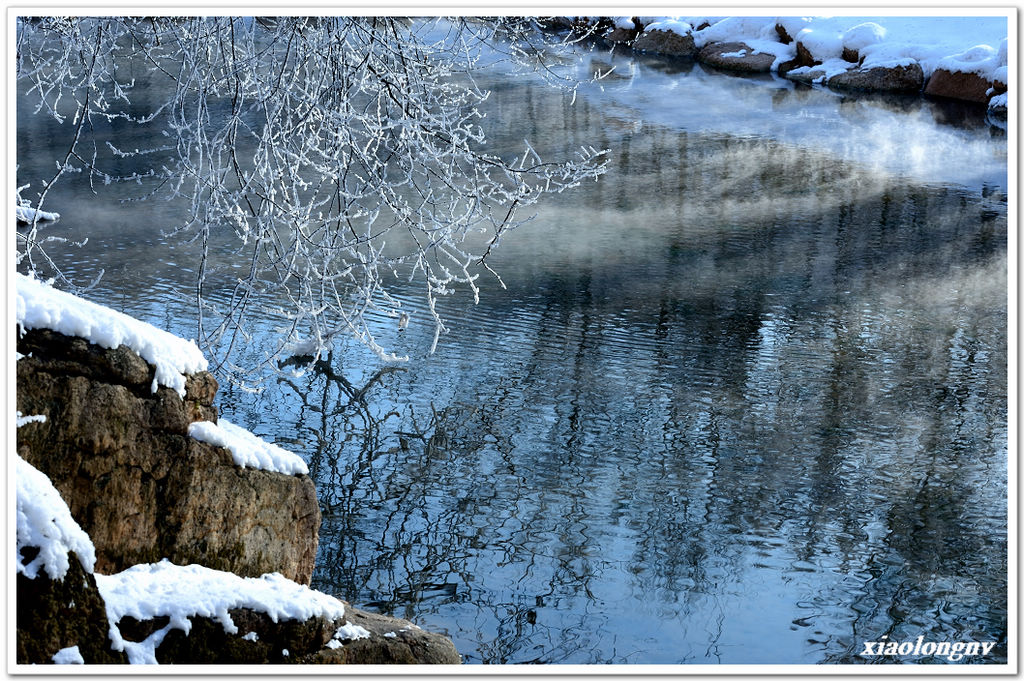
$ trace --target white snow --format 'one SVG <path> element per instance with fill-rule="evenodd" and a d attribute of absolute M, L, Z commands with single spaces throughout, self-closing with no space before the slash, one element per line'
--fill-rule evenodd
<path fill-rule="evenodd" d="M 347 623 L 338 628 L 333 638 L 339 640 L 356 640 L 370 637 L 370 632 L 366 629 L 358 625 Z"/>
<path fill-rule="evenodd" d="M 644 30 L 672 31 L 682 35 L 692 34 L 698 48 L 713 42 L 744 42 L 755 51 L 776 54 L 775 66 L 795 55 L 795 44 L 781 45 L 775 25 L 782 25 L 790 35 L 806 46 L 817 61 L 839 60 L 844 47 L 858 52 L 864 58 L 863 69 L 919 62 L 927 79 L 939 67 L 974 73 L 991 80 L 996 70 L 1007 65 L 1006 46 L 1008 24 L 1006 16 L 867 16 L 765 17 L 737 16 L 723 18 L 703 17 L 651 17 Z M 712 25 L 698 31 L 694 29 L 705 21 Z M 837 64 L 828 69 L 834 73 Z"/>
<path fill-rule="evenodd" d="M 665 17 L 658 17 L 644 25 L 644 30 L 649 31 L 658 30 L 672 32 L 685 36 L 693 31 L 693 26 L 689 23 L 675 18 Z"/>
<path fill-rule="evenodd" d="M 710 26 L 694 33 L 694 42 L 697 47 L 703 47 L 709 43 L 722 42 L 745 42 L 752 48 L 751 40 L 773 42 L 781 45 L 776 29 L 777 19 L 773 17 L 755 17 L 735 16 L 721 19 L 713 22 Z M 683 22 L 692 26 L 698 26 L 706 19 L 702 17 L 682 18 Z M 795 55 L 795 46 L 788 47 Z"/>
<path fill-rule="evenodd" d="M 23 416 L 20 411 L 16 411 L 16 426 L 19 428 L 32 422 L 46 423 L 47 418 L 44 414 Z"/>
<path fill-rule="evenodd" d="M 190 424 L 188 434 L 197 440 L 229 449 L 232 453 L 235 463 L 243 468 L 248 467 L 291 475 L 308 473 L 308 467 L 300 457 L 276 445 L 265 441 L 241 427 L 234 425 L 222 417 L 218 423 L 203 421 Z"/>
<path fill-rule="evenodd" d="M 272 621 L 303 620 L 319 616 L 334 620 L 344 616 L 344 604 L 339 600 L 289 580 L 278 573 L 266 574 L 259 578 L 247 578 L 197 565 L 179 566 L 164 560 L 158 563 L 137 565 L 115 575 L 96 575 L 97 586 L 106 604 L 112 648 L 127 652 L 131 664 L 156 664 L 156 650 L 170 630 L 179 629 L 188 634 L 191 628 L 189 617 L 199 616 L 220 621 L 226 633 L 235 634 L 239 631 L 230 617 L 229 609 L 246 608 L 268 615 Z M 142 642 L 125 641 L 115 625 L 125 615 L 147 621 L 162 616 L 170 617 L 169 623 Z"/>
<path fill-rule="evenodd" d="M 60 213 L 44 211 L 34 208 L 27 204 L 20 204 L 15 206 L 15 214 L 17 222 L 28 223 L 32 223 L 38 219 L 38 221 L 57 221 L 60 217 Z"/>
<path fill-rule="evenodd" d="M 72 517 L 67 505 L 46 475 L 15 454 L 15 473 L 17 508 L 17 572 L 34 580 L 42 568 L 51 580 L 63 580 L 69 567 L 69 552 L 73 550 L 86 573 L 92 573 L 95 565 L 95 549 L 91 540 Z M 24 564 L 21 549 L 35 546 L 40 552 L 30 561 Z"/>
<path fill-rule="evenodd" d="M 259 640 L 258 632 L 252 631 L 241 637 L 244 640 L 255 642 Z"/>
<path fill-rule="evenodd" d="M 60 650 L 52 656 L 52 661 L 56 664 L 66 665 L 67 664 L 84 664 L 85 662 L 77 645 Z"/>
<path fill-rule="evenodd" d="M 937 63 L 936 67 L 952 72 L 973 73 L 990 80 L 994 79 L 995 71 L 1005 65 L 999 63 L 999 50 L 986 45 L 977 45 L 964 52 L 942 58 Z"/>
<path fill-rule="evenodd" d="M 16 322 L 23 329 L 45 328 L 71 336 L 80 337 L 104 348 L 114 348 L 123 344 L 135 351 L 145 360 L 157 368 L 151 390 L 156 391 L 159 384 L 170 387 L 184 397 L 186 375 L 207 369 L 209 363 L 194 342 L 184 340 L 170 333 L 111 309 L 59 290 L 35 278 L 16 273 Z"/>
<path fill-rule="evenodd" d="M 886 29 L 876 22 L 868 21 L 854 26 L 846 30 L 842 35 L 842 43 L 847 48 L 858 52 L 872 45 L 882 41 L 885 37 L 887 33 Z"/>

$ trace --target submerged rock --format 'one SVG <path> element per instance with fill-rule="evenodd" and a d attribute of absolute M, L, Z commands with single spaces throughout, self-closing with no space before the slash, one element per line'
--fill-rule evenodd
<path fill-rule="evenodd" d="M 178 564 L 196 563 L 250 577 L 276 571 L 297 582 L 309 584 L 316 552 L 320 515 L 313 482 L 305 475 L 294 476 L 236 466 L 229 451 L 189 438 L 188 427 L 193 421 L 217 419 L 212 402 L 217 386 L 212 376 L 204 372 L 188 378 L 184 401 L 170 388 L 151 389 L 154 369 L 128 348 L 105 349 L 49 330 L 29 330 L 18 339 L 18 350 L 25 356 L 17 362 L 17 408 L 25 414 L 44 414 L 47 420 L 18 428 L 18 454 L 48 476 L 96 547 L 96 571 L 108 573 L 166 558 Z"/>

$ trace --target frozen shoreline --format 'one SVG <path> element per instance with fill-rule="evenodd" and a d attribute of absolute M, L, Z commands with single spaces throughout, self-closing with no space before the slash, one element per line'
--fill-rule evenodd
<path fill-rule="evenodd" d="M 548 23 L 553 28 L 586 31 L 611 43 L 644 52 L 691 58 L 714 67 L 741 72 L 770 72 L 794 81 L 848 91 L 920 94 L 985 104 L 994 116 L 1005 116 L 1008 97 L 1008 24 L 1006 16 L 859 17 L 556 17 Z"/>

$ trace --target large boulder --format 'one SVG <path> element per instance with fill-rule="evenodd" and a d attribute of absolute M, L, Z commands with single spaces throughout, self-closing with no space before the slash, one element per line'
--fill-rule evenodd
<path fill-rule="evenodd" d="M 688 57 L 694 57 L 698 52 L 692 34 L 682 35 L 673 31 L 656 29 L 645 31 L 638 36 L 632 45 L 633 49 L 641 51 L 673 56 Z"/>
<path fill-rule="evenodd" d="M 753 73 L 765 73 L 769 72 L 776 58 L 774 55 L 765 53 L 755 53 L 753 49 L 744 43 L 740 42 L 727 42 L 723 43 L 710 43 L 700 50 L 697 58 L 703 63 L 721 69 Z"/>
<path fill-rule="evenodd" d="M 989 100 L 989 91 L 995 87 L 993 83 L 974 73 L 958 71 L 954 72 L 943 68 L 938 68 L 933 73 L 926 85 L 924 91 L 927 95 L 956 99 L 987 104 Z"/>
<path fill-rule="evenodd" d="M 917 62 L 906 65 L 888 66 L 878 66 L 866 68 L 860 67 L 835 75 L 828 80 L 828 86 L 838 89 L 911 94 L 920 92 L 924 83 L 923 70 Z"/>
<path fill-rule="evenodd" d="M 310 583 L 318 538 L 320 515 L 313 483 L 308 477 L 238 467 L 228 450 L 198 441 L 188 435 L 189 423 L 217 419 L 212 402 L 217 382 L 204 372 L 188 378 L 184 399 L 167 386 L 152 392 L 154 369 L 125 346 L 106 350 L 81 339 L 42 329 L 25 331 L 17 340 L 17 409 L 25 415 L 46 415 L 46 421 L 29 423 L 17 430 L 17 449 L 23 458 L 47 475 L 70 507 L 72 515 L 96 546 L 96 571 L 108 573 L 166 558 L 178 564 L 196 563 L 250 577 L 276 571 L 297 582 Z"/>

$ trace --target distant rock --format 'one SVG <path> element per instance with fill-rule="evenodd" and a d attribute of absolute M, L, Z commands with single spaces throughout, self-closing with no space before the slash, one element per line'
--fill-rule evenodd
<path fill-rule="evenodd" d="M 974 73 L 958 71 L 952 72 L 943 68 L 937 68 L 928 80 L 924 90 L 927 95 L 957 99 L 987 104 L 989 100 L 989 91 L 995 87 L 993 83 Z"/>
<path fill-rule="evenodd" d="M 629 45 L 635 40 L 640 33 L 639 28 L 630 28 L 616 27 L 603 36 L 605 41 L 612 44 L 624 44 Z"/>
<path fill-rule="evenodd" d="M 693 57 L 698 53 L 692 34 L 681 35 L 673 31 L 656 29 L 645 31 L 638 36 L 632 46 L 636 50 L 671 56 Z"/>
<path fill-rule="evenodd" d="M 697 57 L 701 62 L 714 67 L 727 70 L 754 73 L 766 73 L 770 71 L 776 57 L 772 54 L 760 53 L 755 54 L 753 49 L 741 42 L 728 42 L 724 43 L 710 43 L 699 51 Z"/>
<path fill-rule="evenodd" d="M 780 23 L 776 23 L 775 30 L 781 43 L 787 45 L 792 43 L 794 39 L 789 33 L 787 29 Z"/>
<path fill-rule="evenodd" d="M 538 22 L 543 29 L 558 31 L 567 30 L 577 35 L 599 36 L 614 28 L 614 24 L 610 17 L 566 16 L 539 17 Z"/>
<path fill-rule="evenodd" d="M 860 64 L 862 58 L 857 50 L 844 46 L 841 55 L 842 60 L 855 64 Z"/>
<path fill-rule="evenodd" d="M 803 41 L 796 41 L 796 55 L 795 60 L 797 66 L 813 66 L 821 63 L 821 60 L 815 58 Z"/>
<path fill-rule="evenodd" d="M 155 369 L 126 347 L 107 349 L 48 330 L 30 330 L 18 338 L 17 350 L 26 356 L 17 362 L 17 407 L 24 414 L 46 414 L 46 422 L 29 424 L 18 429 L 17 448 L 23 458 L 48 476 L 96 547 L 96 571 L 115 573 L 138 563 L 155 562 L 165 557 L 178 564 L 196 563 L 250 577 L 276 571 L 297 582 L 309 584 L 315 557 L 320 518 L 313 482 L 305 475 L 294 476 L 237 466 L 227 450 L 197 441 L 186 434 L 192 421 L 217 419 L 213 400 L 217 387 L 215 379 L 204 371 L 187 379 L 185 400 L 170 388 L 162 387 L 154 393 L 151 388 Z"/>
<path fill-rule="evenodd" d="M 44 571 L 31 579 L 22 574 L 16 576 L 16 660 L 18 664 L 52 664 L 54 653 L 76 645 L 85 664 L 114 664 L 127 662 L 125 654 L 111 651 L 108 636 L 108 623 L 105 608 L 92 574 L 87 573 L 72 552 L 67 573 L 62 580 L 51 580 Z"/>
<path fill-rule="evenodd" d="M 797 71 L 789 70 L 783 73 L 780 67 L 780 74 L 785 76 L 786 78 L 795 82 L 799 82 L 808 84 L 821 83 L 827 74 L 825 70 L 812 68 L 808 70 Z"/>
<path fill-rule="evenodd" d="M 905 65 L 889 67 L 857 68 L 835 75 L 828 80 L 827 84 L 831 87 L 843 90 L 858 90 L 880 92 L 915 94 L 920 92 L 924 83 L 923 71 L 920 65 L 915 62 L 909 65 Z"/>

